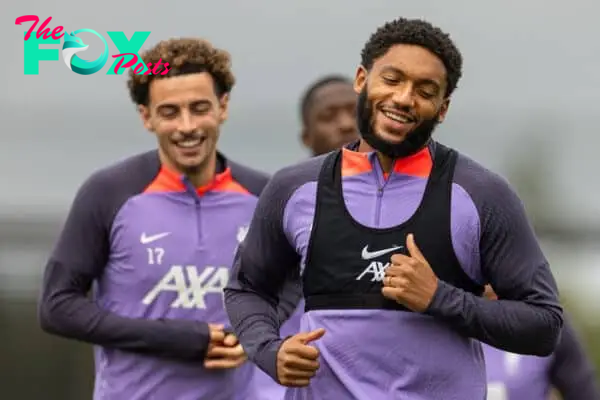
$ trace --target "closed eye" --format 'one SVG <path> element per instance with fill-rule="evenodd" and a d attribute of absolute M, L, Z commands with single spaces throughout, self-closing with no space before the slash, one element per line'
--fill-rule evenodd
<path fill-rule="evenodd" d="M 420 90 L 419 93 L 422 97 L 426 99 L 430 99 L 436 96 L 435 95 L 435 94 L 425 90 Z"/>
<path fill-rule="evenodd" d="M 388 77 L 382 77 L 383 81 L 387 84 L 392 85 L 398 84 L 400 81 L 400 79 Z"/>

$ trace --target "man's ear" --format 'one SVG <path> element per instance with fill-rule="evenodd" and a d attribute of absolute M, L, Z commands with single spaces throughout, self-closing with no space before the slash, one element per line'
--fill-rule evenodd
<path fill-rule="evenodd" d="M 357 94 L 360 94 L 363 89 L 365 84 L 366 84 L 367 80 L 368 71 L 361 65 L 359 65 L 356 72 L 353 86 L 354 90 Z"/>
<path fill-rule="evenodd" d="M 221 124 L 227 120 L 228 116 L 228 110 L 229 102 L 230 98 L 229 93 L 224 93 L 221 97 L 219 101 L 220 110 L 221 110 L 219 118 Z"/>
<path fill-rule="evenodd" d="M 151 115 L 150 110 L 147 106 L 141 105 L 137 107 L 139 115 L 144 127 L 149 131 L 153 132 L 153 128 L 151 122 Z"/>
<path fill-rule="evenodd" d="M 450 105 L 450 98 L 446 98 L 443 102 L 440 108 L 440 111 L 438 117 L 438 122 L 441 123 L 444 121 Z"/>
<path fill-rule="evenodd" d="M 303 128 L 302 132 L 301 133 L 301 140 L 304 146 L 307 148 L 312 150 L 312 141 L 308 131 L 306 128 Z"/>

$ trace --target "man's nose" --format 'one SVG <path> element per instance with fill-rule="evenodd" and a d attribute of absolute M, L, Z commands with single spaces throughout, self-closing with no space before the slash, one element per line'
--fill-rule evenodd
<path fill-rule="evenodd" d="M 392 98 L 392 100 L 398 107 L 402 108 L 406 108 L 413 109 L 415 101 L 414 94 L 413 86 L 409 83 L 402 84 L 395 88 Z"/>
<path fill-rule="evenodd" d="M 342 133 L 347 134 L 354 134 L 357 130 L 357 125 L 355 116 L 351 113 L 345 112 L 340 115 L 339 124 L 339 128 Z"/>
<path fill-rule="evenodd" d="M 194 131 L 195 130 L 192 117 L 189 112 L 190 111 L 183 111 L 180 115 L 178 127 L 178 130 L 183 133 L 190 133 Z"/>

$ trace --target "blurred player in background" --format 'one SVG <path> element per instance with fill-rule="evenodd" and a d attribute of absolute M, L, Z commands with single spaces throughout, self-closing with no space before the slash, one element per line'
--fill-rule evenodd
<path fill-rule="evenodd" d="M 565 315 L 565 322 L 562 332 L 561 338 L 555 351 L 551 356 L 541 357 L 522 355 L 503 351 L 483 343 L 488 383 L 488 389 L 487 400 L 547 400 L 553 387 L 562 400 L 600 400 L 600 391 L 593 366 L 587 355 L 569 318 Z M 485 293 L 486 297 L 496 300 L 497 296 L 488 284 Z"/>
<path fill-rule="evenodd" d="M 157 137 L 158 149 L 136 155 L 93 173 L 79 189 L 57 244 L 46 265 L 39 311 L 42 329 L 50 333 L 94 344 L 96 373 L 93 399 L 128 400 L 218 400 L 247 399 L 250 379 L 253 369 L 235 335 L 228 332 L 228 319 L 224 310 L 222 291 L 228 281 L 235 250 L 244 237 L 260 193 L 268 177 L 227 159 L 217 149 L 220 128 L 228 116 L 229 97 L 235 82 L 228 53 L 201 39 L 182 38 L 163 41 L 141 55 L 153 74 L 147 75 L 130 73 L 128 88 L 145 128 Z M 92 299 L 86 296 L 93 286 Z"/>
<path fill-rule="evenodd" d="M 302 125 L 301 136 L 302 142 L 314 157 L 337 149 L 359 138 L 356 122 L 356 110 L 357 96 L 353 89 L 352 81 L 341 75 L 326 75 L 309 85 L 305 91 L 300 101 L 300 117 Z M 257 368 L 254 378 L 254 395 L 253 400 L 282 400 L 285 395 L 285 387 L 276 382 L 261 370 Z M 293 315 L 281 326 L 280 333 L 283 338 L 299 333 L 301 317 L 304 311 L 304 301 L 300 301 Z"/>
<path fill-rule="evenodd" d="M 356 122 L 356 102 L 357 96 L 353 89 L 352 80 L 340 75 L 327 75 L 312 83 L 306 90 L 300 101 L 300 115 L 302 123 L 301 140 L 305 147 L 310 150 L 313 156 L 317 156 L 339 148 L 359 138 Z"/>

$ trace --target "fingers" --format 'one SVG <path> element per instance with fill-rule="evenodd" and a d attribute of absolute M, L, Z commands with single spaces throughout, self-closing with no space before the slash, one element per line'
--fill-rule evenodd
<path fill-rule="evenodd" d="M 388 299 L 396 301 L 401 297 L 404 291 L 404 289 L 393 287 L 387 287 L 387 286 L 382 288 L 382 295 Z"/>
<path fill-rule="evenodd" d="M 227 369 L 239 367 L 241 365 L 247 360 L 247 356 L 243 354 L 243 356 L 235 358 L 215 358 L 213 359 L 209 358 L 204 361 L 204 367 L 208 369 Z"/>
<path fill-rule="evenodd" d="M 383 280 L 383 287 L 398 288 L 405 288 L 409 286 L 410 282 L 407 278 L 402 275 L 399 275 L 395 276 L 385 276 Z"/>
<path fill-rule="evenodd" d="M 398 264 L 392 264 L 385 269 L 385 272 L 383 282 L 384 286 L 388 282 L 390 277 L 403 278 L 403 279 L 411 276 L 418 268 L 412 264 L 414 262 L 418 262 L 414 260 L 409 263 L 405 262 Z"/>
<path fill-rule="evenodd" d="M 283 369 L 287 374 L 286 376 L 291 379 L 296 378 L 309 378 L 313 376 L 316 372 L 320 366 L 318 361 L 314 360 L 304 359 L 295 355 L 289 354 L 280 359 L 280 364 L 283 368 Z"/>
<path fill-rule="evenodd" d="M 314 377 L 319 367 L 319 362 L 316 360 L 305 359 L 294 354 L 288 354 L 283 354 L 278 361 L 278 379 L 281 384 L 286 386 L 297 387 L 307 386 L 309 384 L 310 378 Z"/>
<path fill-rule="evenodd" d="M 390 257 L 391 264 L 387 269 L 386 267 L 386 271 L 390 269 L 394 270 L 395 269 L 399 266 L 405 265 L 415 267 L 421 262 L 415 258 L 407 256 L 403 254 L 395 254 Z"/>
<path fill-rule="evenodd" d="M 285 354 L 289 354 L 310 360 L 316 360 L 319 355 L 319 351 L 314 347 L 307 344 L 322 338 L 326 331 L 322 328 L 320 328 L 309 332 L 304 332 L 293 336 L 284 343 Z"/>
<path fill-rule="evenodd" d="M 498 298 L 497 294 L 494 291 L 491 286 L 492 285 L 485 285 L 485 289 L 483 295 L 485 297 L 491 300 L 497 300 Z"/>
<path fill-rule="evenodd" d="M 325 330 L 321 328 L 308 332 L 306 332 L 295 335 L 284 342 L 277 356 L 277 377 L 280 384 L 290 387 L 301 387 L 309 385 L 310 380 L 316 373 L 319 367 L 318 356 L 319 358 L 319 352 L 317 348 L 308 344 L 323 337 Z"/>
<path fill-rule="evenodd" d="M 217 325 L 213 324 L 208 324 L 209 328 L 210 341 L 213 342 L 220 342 L 224 340 L 225 338 L 224 325 L 218 324 Z"/>
<path fill-rule="evenodd" d="M 222 324 L 208 324 L 209 330 L 212 331 L 223 331 L 224 329 L 224 325 Z"/>
<path fill-rule="evenodd" d="M 279 380 L 280 384 L 287 387 L 304 387 L 308 386 L 310 382 L 310 378 L 295 378 L 289 379 L 285 377 L 280 377 Z"/>
<path fill-rule="evenodd" d="M 298 338 L 302 343 L 307 344 L 316 340 L 320 339 L 325 333 L 325 329 L 321 328 L 320 328 L 307 333 L 302 333 L 298 335 Z"/>
<path fill-rule="evenodd" d="M 242 346 L 238 342 L 237 337 L 233 334 L 229 333 L 225 335 L 222 341 L 217 341 L 218 344 L 211 344 L 208 349 L 204 363 L 205 368 L 210 369 L 222 369 L 235 368 L 243 364 L 248 359 Z"/>
<path fill-rule="evenodd" d="M 240 357 L 244 355 L 244 350 L 240 344 L 233 347 L 221 346 L 210 346 L 206 356 L 208 358 L 235 358 Z"/>
<path fill-rule="evenodd" d="M 236 336 L 233 334 L 230 333 L 226 335 L 223 341 L 224 346 L 228 346 L 232 347 L 238 344 L 238 340 Z"/>
<path fill-rule="evenodd" d="M 316 360 L 319 356 L 319 351 L 315 347 L 301 344 L 291 346 L 286 349 L 286 353 L 300 357 L 309 360 Z"/>
<path fill-rule="evenodd" d="M 390 260 L 392 264 L 399 264 L 411 262 L 414 259 L 411 257 L 400 253 L 396 253 L 391 256 Z"/>
<path fill-rule="evenodd" d="M 409 254 L 405 255 L 400 253 L 395 254 L 391 256 L 391 263 L 394 265 L 408 264 L 416 267 L 421 263 L 425 263 L 427 262 L 424 256 L 416 244 L 413 234 L 407 234 L 406 245 Z"/>
<path fill-rule="evenodd" d="M 417 246 L 414 237 L 412 233 L 407 235 L 407 248 L 411 257 L 413 257 L 423 262 L 425 261 L 425 258 L 420 250 Z"/>

